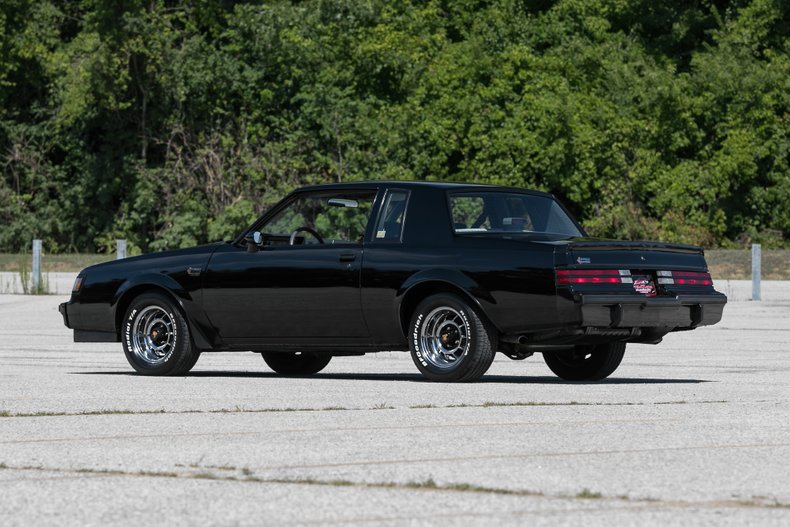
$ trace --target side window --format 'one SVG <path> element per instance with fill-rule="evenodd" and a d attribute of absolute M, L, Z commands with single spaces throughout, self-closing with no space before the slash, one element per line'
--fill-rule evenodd
<path fill-rule="evenodd" d="M 407 191 L 393 190 L 387 192 L 384 201 L 375 231 L 375 241 L 390 241 L 397 242 L 401 240 L 405 216 L 408 193 Z"/>
<path fill-rule="evenodd" d="M 366 191 L 324 192 L 309 194 L 297 197 L 265 224 L 261 228 L 267 243 L 276 245 L 289 242 L 291 234 L 298 230 L 293 244 L 298 245 L 317 244 L 360 243 L 364 235 L 373 205 L 376 190 Z"/>
<path fill-rule="evenodd" d="M 454 228 L 457 232 L 473 232 L 478 231 L 483 232 L 491 229 L 491 223 L 484 198 L 482 196 L 470 195 L 458 195 L 451 198 L 451 209 Z"/>
<path fill-rule="evenodd" d="M 465 234 L 476 235 L 490 233 L 549 233 L 570 236 L 581 236 L 582 234 L 572 220 L 555 199 L 550 196 L 527 193 L 488 191 L 477 192 L 449 193 L 449 199 L 454 230 L 455 234 Z"/>

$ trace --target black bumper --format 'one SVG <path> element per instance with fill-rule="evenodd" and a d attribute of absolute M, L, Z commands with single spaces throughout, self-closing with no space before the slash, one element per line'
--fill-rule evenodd
<path fill-rule="evenodd" d="M 628 328 L 641 327 L 694 328 L 700 326 L 715 324 L 721 320 L 727 297 L 719 292 L 709 294 L 689 295 L 680 295 L 668 297 L 652 297 L 629 295 L 608 295 L 580 294 L 574 299 L 581 312 L 582 326 L 591 327 Z"/>
<path fill-rule="evenodd" d="M 67 328 L 71 328 L 68 316 L 67 303 L 61 303 L 59 306 L 59 311 L 61 314 L 63 318 L 64 323 Z"/>
<path fill-rule="evenodd" d="M 117 332 L 113 331 L 99 331 L 80 329 L 75 329 L 72 324 L 80 326 L 80 321 L 79 310 L 76 314 L 73 321 L 69 318 L 69 308 L 74 309 L 74 306 L 79 305 L 68 302 L 59 304 L 59 311 L 63 317 L 64 323 L 67 328 L 73 329 L 73 334 L 74 342 L 118 342 L 119 338 Z"/>

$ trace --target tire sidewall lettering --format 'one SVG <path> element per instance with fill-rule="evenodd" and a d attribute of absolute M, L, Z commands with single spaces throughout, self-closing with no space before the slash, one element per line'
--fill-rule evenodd
<path fill-rule="evenodd" d="M 140 311 L 136 308 L 133 308 L 127 318 L 125 326 L 125 333 L 124 338 L 128 351 L 131 352 L 132 348 L 131 336 L 132 330 L 132 325 L 136 315 Z"/>
<path fill-rule="evenodd" d="M 472 333 L 472 325 L 471 325 L 465 310 L 463 308 L 459 308 L 458 311 L 461 316 L 462 316 L 465 328 L 466 328 L 469 340 L 469 341 L 463 354 L 464 357 L 468 356 L 470 350 L 472 345 L 474 336 Z"/>
<path fill-rule="evenodd" d="M 420 313 L 417 318 L 414 324 L 412 337 L 413 339 L 413 346 L 415 351 L 415 355 L 423 366 L 427 368 L 429 365 L 425 359 L 423 355 L 422 351 L 420 347 L 419 338 L 420 329 L 424 318 L 424 314 Z"/>
<path fill-rule="evenodd" d="M 174 352 L 178 345 L 178 323 L 174 313 L 168 310 L 168 313 L 172 321 L 173 347 Z M 174 353 L 171 352 L 169 356 L 166 358 L 165 362 L 167 362 L 173 357 Z"/>

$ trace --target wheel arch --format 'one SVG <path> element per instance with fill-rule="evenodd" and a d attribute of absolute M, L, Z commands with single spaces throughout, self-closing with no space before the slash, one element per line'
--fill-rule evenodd
<path fill-rule="evenodd" d="M 482 288 L 468 276 L 462 273 L 453 271 L 446 272 L 438 271 L 433 271 L 429 273 L 421 273 L 405 283 L 399 292 L 400 303 L 398 310 L 400 327 L 404 337 L 408 337 L 408 329 L 411 317 L 419 303 L 426 298 L 434 294 L 445 293 L 455 294 L 465 300 L 499 332 L 498 327 L 487 311 L 485 304 L 496 304 L 495 300 L 488 291 Z"/>
<path fill-rule="evenodd" d="M 195 322 L 194 317 L 200 309 L 186 290 L 172 278 L 165 275 L 151 275 L 127 281 L 119 287 L 114 296 L 112 302 L 114 308 L 115 330 L 119 340 L 124 315 L 134 299 L 147 292 L 154 292 L 163 294 L 175 303 L 182 312 L 187 323 L 195 346 L 200 349 L 209 349 L 213 347 Z"/>

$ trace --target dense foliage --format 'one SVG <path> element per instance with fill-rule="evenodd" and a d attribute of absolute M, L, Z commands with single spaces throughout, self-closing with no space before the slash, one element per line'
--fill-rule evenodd
<path fill-rule="evenodd" d="M 355 0 L 276 2 L 125 0 L 3 0 L 0 10 L 0 251 L 15 251 L 28 246 L 32 237 L 43 238 L 48 251 L 103 250 L 119 237 L 146 251 L 227 238 L 295 186 L 321 182 L 392 178 L 489 182 L 549 190 L 569 204 L 590 232 L 599 236 L 658 239 L 725 246 L 757 240 L 769 245 L 783 245 L 790 235 L 790 5 L 784 0 L 503 0 L 411 1 Z"/>

